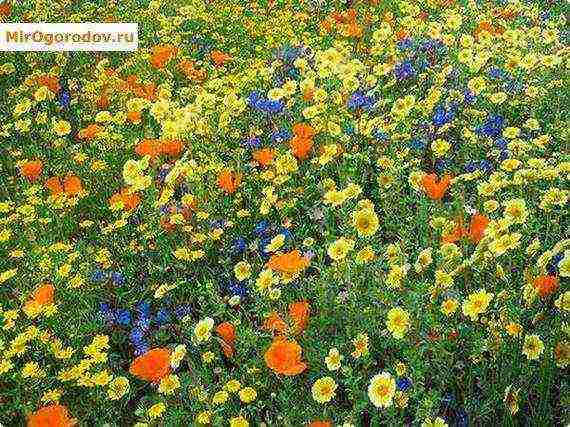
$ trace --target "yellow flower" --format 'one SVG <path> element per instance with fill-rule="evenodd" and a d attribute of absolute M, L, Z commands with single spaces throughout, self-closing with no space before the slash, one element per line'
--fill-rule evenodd
<path fill-rule="evenodd" d="M 369 339 L 368 335 L 365 333 L 360 333 L 352 342 L 355 348 L 351 355 L 356 358 L 358 358 L 368 353 Z"/>
<path fill-rule="evenodd" d="M 447 427 L 448 425 L 441 417 L 437 417 L 432 421 L 431 419 L 427 419 L 422 422 L 421 427 Z"/>
<path fill-rule="evenodd" d="M 518 412 L 519 408 L 518 402 L 519 398 L 519 389 L 513 390 L 511 384 L 505 390 L 503 403 L 504 402 L 512 416 Z"/>
<path fill-rule="evenodd" d="M 166 406 L 164 403 L 160 402 L 160 403 L 155 404 L 148 409 L 147 413 L 150 418 L 157 418 L 161 416 L 165 411 L 166 410 Z"/>
<path fill-rule="evenodd" d="M 93 383 L 96 385 L 102 386 L 107 384 L 111 381 L 112 377 L 112 375 L 105 369 L 98 373 L 93 375 L 92 378 Z"/>
<path fill-rule="evenodd" d="M 521 325 L 519 323 L 513 322 L 509 322 L 505 327 L 506 330 L 508 334 L 515 337 L 520 335 L 523 329 Z"/>
<path fill-rule="evenodd" d="M 378 229 L 379 221 L 377 216 L 372 209 L 359 209 L 361 210 L 354 211 L 352 215 L 352 225 L 357 231 L 360 236 L 368 237 L 374 235 Z"/>
<path fill-rule="evenodd" d="M 186 346 L 182 344 L 178 345 L 177 345 L 170 355 L 170 366 L 175 369 L 179 366 L 186 354 Z"/>
<path fill-rule="evenodd" d="M 312 393 L 314 400 L 320 403 L 325 403 L 331 401 L 336 395 L 337 384 L 332 377 L 324 377 L 315 381 L 312 387 Z"/>
<path fill-rule="evenodd" d="M 238 281 L 243 281 L 250 277 L 251 273 L 251 265 L 245 261 L 241 261 L 236 264 L 234 268 L 234 272 L 235 276 Z"/>
<path fill-rule="evenodd" d="M 542 341 L 538 335 L 526 335 L 524 341 L 522 353 L 526 356 L 528 360 L 537 360 L 543 352 L 545 347 Z"/>
<path fill-rule="evenodd" d="M 494 295 L 491 293 L 487 293 L 484 289 L 480 289 L 480 290 L 474 293 L 470 294 L 464 302 L 462 306 L 462 310 L 464 315 L 468 316 L 472 321 L 476 320 L 479 314 L 484 313 L 487 309 Z"/>
<path fill-rule="evenodd" d="M 254 401 L 257 397 L 257 393 L 255 389 L 251 387 L 244 387 L 238 392 L 240 400 L 244 403 L 250 403 Z"/>
<path fill-rule="evenodd" d="M 212 416 L 213 415 L 211 411 L 203 411 L 196 415 L 196 423 L 199 424 L 205 425 L 210 423 Z"/>
<path fill-rule="evenodd" d="M 330 244 L 328 248 L 327 253 L 332 260 L 336 261 L 340 261 L 346 257 L 349 251 L 353 249 L 354 245 L 354 241 L 341 237 L 334 242 Z"/>
<path fill-rule="evenodd" d="M 16 275 L 17 271 L 16 267 L 15 269 L 7 270 L 1 273 L 0 274 L 0 284 L 4 283 L 5 282 Z"/>
<path fill-rule="evenodd" d="M 114 378 L 109 385 L 107 392 L 108 397 L 112 400 L 117 400 L 121 398 L 128 392 L 129 388 L 129 380 L 125 377 L 121 376 Z"/>
<path fill-rule="evenodd" d="M 224 404 L 229 398 L 229 394 L 225 390 L 221 390 L 221 391 L 216 392 L 212 398 L 212 403 L 216 405 L 220 404 Z"/>
<path fill-rule="evenodd" d="M 436 156 L 437 157 L 443 157 L 449 151 L 451 147 L 450 143 L 442 139 L 436 139 L 436 140 L 432 142 L 431 147 L 432 150 Z"/>
<path fill-rule="evenodd" d="M 396 383 L 393 377 L 388 372 L 383 372 L 378 374 L 372 378 L 368 387 L 368 396 L 374 406 L 383 408 L 390 407 L 392 404 L 396 389 Z"/>
<path fill-rule="evenodd" d="M 71 126 L 69 122 L 64 120 L 59 120 L 54 123 L 53 131 L 59 136 L 64 136 L 70 133 L 71 129 Z"/>
<path fill-rule="evenodd" d="M 449 298 L 443 302 L 440 309 L 443 314 L 447 316 L 451 316 L 456 310 L 459 304 L 458 304 L 457 300 L 453 299 L 454 298 Z"/>
<path fill-rule="evenodd" d="M 243 416 L 239 415 L 241 416 L 234 417 L 230 419 L 230 427 L 248 427 L 249 425 L 249 423 Z"/>
<path fill-rule="evenodd" d="M 365 247 L 359 251 L 356 257 L 356 262 L 360 264 L 363 264 L 371 261 L 374 260 L 375 256 L 374 250 L 369 246 Z"/>
<path fill-rule="evenodd" d="M 178 376 L 175 374 L 171 374 L 161 379 L 158 389 L 159 393 L 162 393 L 168 395 L 172 394 L 177 389 L 180 387 L 180 382 Z"/>
<path fill-rule="evenodd" d="M 559 298 L 555 301 L 555 306 L 560 310 L 566 311 L 570 311 L 570 291 L 565 291 L 567 292 L 562 293 Z"/>
<path fill-rule="evenodd" d="M 41 376 L 43 376 L 44 373 L 41 368 L 37 362 L 27 362 L 22 369 L 22 377 L 25 378 L 33 378 Z"/>
<path fill-rule="evenodd" d="M 343 358 L 343 356 L 339 354 L 339 350 L 336 348 L 331 348 L 328 354 L 325 358 L 325 362 L 326 364 L 328 369 L 332 371 L 337 370 L 341 367 L 341 362 Z"/>
<path fill-rule="evenodd" d="M 210 341 L 209 340 L 211 336 L 211 331 L 214 325 L 214 319 L 207 317 L 206 318 L 198 322 L 194 329 L 194 334 L 195 338 L 198 343 Z"/>
<path fill-rule="evenodd" d="M 204 363 L 209 363 L 213 361 L 215 357 L 215 355 L 214 353 L 210 351 L 207 351 L 202 354 L 202 359 Z"/>
<path fill-rule="evenodd" d="M 275 236 L 265 248 L 266 253 L 267 252 L 275 252 L 281 248 L 285 242 L 285 235 L 283 234 L 277 234 L 279 235 Z"/>
<path fill-rule="evenodd" d="M 58 389 L 53 389 L 44 393 L 41 398 L 41 401 L 45 403 L 58 402 L 62 395 L 62 390 Z"/>
<path fill-rule="evenodd" d="M 398 339 L 402 339 L 410 326 L 410 318 L 408 313 L 404 310 L 399 307 L 390 309 L 387 316 L 386 324 L 387 328 L 392 334 L 394 338 Z"/>
<path fill-rule="evenodd" d="M 526 208 L 526 204 L 524 199 L 512 199 L 504 202 L 505 209 L 505 213 L 506 217 L 510 219 L 515 223 L 521 224 L 525 223 L 528 217 L 528 212 Z"/>
<path fill-rule="evenodd" d="M 231 380 L 230 380 L 226 383 L 225 388 L 228 392 L 233 393 L 234 393 L 240 390 L 241 386 L 241 383 L 237 380 L 233 379 Z"/>

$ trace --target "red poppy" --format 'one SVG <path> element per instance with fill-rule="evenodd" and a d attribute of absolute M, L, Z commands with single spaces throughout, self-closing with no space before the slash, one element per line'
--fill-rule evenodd
<path fill-rule="evenodd" d="M 42 171 L 43 166 L 43 162 L 40 160 L 36 160 L 34 161 L 29 161 L 25 163 L 21 166 L 20 171 L 21 175 L 30 181 L 34 181 L 38 178 Z"/>
<path fill-rule="evenodd" d="M 535 278 L 533 282 L 533 286 L 541 297 L 545 297 L 553 293 L 558 289 L 559 285 L 558 279 L 554 276 L 540 276 Z"/>
<path fill-rule="evenodd" d="M 217 326 L 216 331 L 219 336 L 220 336 L 221 340 L 222 349 L 226 357 L 230 357 L 234 355 L 235 350 L 234 346 L 236 337 L 235 328 L 232 323 L 228 322 L 224 322 Z"/>
<path fill-rule="evenodd" d="M 27 427 L 70 427 L 76 425 L 76 421 L 72 419 L 66 407 L 57 403 L 55 403 L 50 405 L 42 407 L 37 411 L 29 415 L 27 421 Z"/>

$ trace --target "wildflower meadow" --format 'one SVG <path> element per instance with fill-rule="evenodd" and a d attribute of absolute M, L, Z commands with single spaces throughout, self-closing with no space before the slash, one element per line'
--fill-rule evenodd
<path fill-rule="evenodd" d="M 0 22 L 138 22 L 138 50 L 127 52 L 0 52 L 0 426 L 275 426 L 348 427 L 371 426 L 567 426 L 570 422 L 570 340 L 569 91 L 568 2 L 563 0 L 201 0 L 1 1 Z"/>

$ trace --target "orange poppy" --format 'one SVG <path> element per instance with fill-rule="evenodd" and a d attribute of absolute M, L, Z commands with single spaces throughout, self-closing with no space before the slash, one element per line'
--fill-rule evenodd
<path fill-rule="evenodd" d="M 215 50 L 210 53 L 210 58 L 214 63 L 217 67 L 223 66 L 227 62 L 231 60 L 232 60 L 232 56 L 228 54 L 218 50 Z"/>
<path fill-rule="evenodd" d="M 180 154 L 182 150 L 183 146 L 183 141 L 176 139 L 167 139 L 161 142 L 160 149 L 161 153 L 167 155 L 172 156 L 176 156 Z"/>
<path fill-rule="evenodd" d="M 151 382 L 157 382 L 168 375 L 170 371 L 170 353 L 168 349 L 164 348 L 156 348 L 148 351 L 144 354 L 136 358 L 131 364 L 129 370 L 130 373 L 139 378 Z"/>
<path fill-rule="evenodd" d="M 224 322 L 217 326 L 216 331 L 221 339 L 222 349 L 226 357 L 230 357 L 234 355 L 235 350 L 234 346 L 236 337 L 235 328 L 232 323 L 228 322 Z"/>
<path fill-rule="evenodd" d="M 332 427 L 333 425 L 331 421 L 325 420 L 317 420 L 310 422 L 308 425 L 308 427 Z"/>
<path fill-rule="evenodd" d="M 301 256 L 301 252 L 298 250 L 292 250 L 292 251 L 279 255 L 273 255 L 267 264 L 267 267 L 274 271 L 289 274 L 295 274 L 305 269 L 309 264 L 309 258 Z"/>
<path fill-rule="evenodd" d="M 58 93 L 60 89 L 60 87 L 59 80 L 57 76 L 54 76 L 45 74 L 38 77 L 37 81 L 40 86 L 45 86 L 51 91 L 54 93 Z"/>
<path fill-rule="evenodd" d="M 263 168 L 268 167 L 271 163 L 274 157 L 274 150 L 268 148 L 264 148 L 256 151 L 253 154 L 253 159 L 259 163 Z"/>
<path fill-rule="evenodd" d="M 277 333 L 281 334 L 287 332 L 287 325 L 281 318 L 277 312 L 271 312 L 264 322 L 263 328 L 272 333 Z"/>
<path fill-rule="evenodd" d="M 141 156 L 149 155 L 151 159 L 155 159 L 160 153 L 160 143 L 158 139 L 142 139 L 135 147 L 135 153 Z"/>
<path fill-rule="evenodd" d="M 428 196 L 433 200 L 438 200 L 442 199 L 445 193 L 451 182 L 451 177 L 447 175 L 440 180 L 438 180 L 437 174 L 433 173 L 424 175 L 421 183 L 424 190 Z"/>
<path fill-rule="evenodd" d="M 468 233 L 469 238 L 471 239 L 473 243 L 478 243 L 483 238 L 486 228 L 490 221 L 487 217 L 479 213 L 472 216 Z"/>
<path fill-rule="evenodd" d="M 78 136 L 79 139 L 90 141 L 97 137 L 104 129 L 103 127 L 97 124 L 90 124 L 85 128 L 79 131 Z"/>
<path fill-rule="evenodd" d="M 43 166 L 43 162 L 40 160 L 36 160 L 34 161 L 29 161 L 25 163 L 21 166 L 20 171 L 21 175 L 30 181 L 34 181 L 38 178 L 42 171 Z"/>
<path fill-rule="evenodd" d="M 218 176 L 217 183 L 218 187 L 225 191 L 228 194 L 235 192 L 239 185 L 241 181 L 241 176 L 231 171 L 227 170 L 222 170 Z"/>
<path fill-rule="evenodd" d="M 306 363 L 303 362 L 301 358 L 302 349 L 295 340 L 287 340 L 281 337 L 276 337 L 264 355 L 264 359 L 268 368 L 279 374 L 290 376 L 297 375 L 304 371 L 307 367 Z"/>
<path fill-rule="evenodd" d="M 12 6 L 10 2 L 11 1 L 5 1 L 1 4 L 0 5 L 0 16 L 8 17 L 11 15 L 12 11 Z"/>
<path fill-rule="evenodd" d="M 141 122 L 142 116 L 140 112 L 136 111 L 131 111 L 127 113 L 127 120 L 132 123 L 134 124 L 138 124 Z"/>
<path fill-rule="evenodd" d="M 50 191 L 52 196 L 57 197 L 65 193 L 68 197 L 73 197 L 81 193 L 83 190 L 81 179 L 72 173 L 68 173 L 62 182 L 60 178 L 56 176 L 50 178 L 46 181 L 45 185 Z"/>
<path fill-rule="evenodd" d="M 396 36 L 397 40 L 402 40 L 408 38 L 410 35 L 409 31 L 403 29 L 396 32 Z"/>
<path fill-rule="evenodd" d="M 299 301 L 289 304 L 289 314 L 294 324 L 295 332 L 300 333 L 306 329 L 309 319 L 310 314 L 309 301 Z"/>
<path fill-rule="evenodd" d="M 27 421 L 27 427 L 70 427 L 76 425 L 76 421 L 69 414 L 67 407 L 57 403 L 55 403 L 50 405 L 42 407 L 37 411 L 29 415 Z"/>
<path fill-rule="evenodd" d="M 170 45 L 157 45 L 153 47 L 150 62 L 154 67 L 160 69 L 164 68 L 167 63 L 176 56 L 179 50 L 177 47 Z"/>
<path fill-rule="evenodd" d="M 50 283 L 45 283 L 38 288 L 32 295 L 29 302 L 35 303 L 39 305 L 45 305 L 53 303 L 55 292 L 55 287 Z"/>
<path fill-rule="evenodd" d="M 298 136 L 294 136 L 290 142 L 291 150 L 294 156 L 299 159 L 304 159 L 307 157 L 313 146 L 313 141 L 309 138 L 303 138 Z"/>
<path fill-rule="evenodd" d="M 109 107 L 110 103 L 110 101 L 108 96 L 106 93 L 102 93 L 99 97 L 96 102 L 97 107 L 101 110 L 105 110 Z"/>
<path fill-rule="evenodd" d="M 312 100 L 314 96 L 315 90 L 313 89 L 307 89 L 303 94 L 303 100 L 308 101 Z"/>
<path fill-rule="evenodd" d="M 545 297 L 553 293 L 558 289 L 559 285 L 558 279 L 554 276 L 540 276 L 535 278 L 533 282 L 533 286 L 541 297 Z"/>
<path fill-rule="evenodd" d="M 303 138 L 312 138 L 315 134 L 315 132 L 313 128 L 309 124 L 303 123 L 297 123 L 293 125 L 293 131 L 294 135 Z"/>
<path fill-rule="evenodd" d="M 140 197 L 137 192 L 132 192 L 127 188 L 123 188 L 111 196 L 109 200 L 111 207 L 120 203 L 123 210 L 128 211 L 134 210 L 140 202 Z"/>
<path fill-rule="evenodd" d="M 207 77 L 207 72 L 202 69 L 197 69 L 194 64 L 194 62 L 186 59 L 182 59 L 178 64 L 179 70 L 188 78 L 200 82 L 204 81 Z"/>

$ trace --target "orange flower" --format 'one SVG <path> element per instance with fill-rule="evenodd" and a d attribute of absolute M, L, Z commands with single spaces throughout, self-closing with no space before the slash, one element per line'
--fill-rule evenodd
<path fill-rule="evenodd" d="M 231 55 L 228 54 L 218 50 L 215 50 L 210 53 L 210 57 L 211 59 L 217 67 L 223 66 L 224 64 L 232 59 Z"/>
<path fill-rule="evenodd" d="M 43 162 L 40 160 L 33 161 L 28 161 L 22 165 L 20 171 L 21 175 L 30 181 L 34 181 L 38 178 L 42 171 L 43 166 Z"/>
<path fill-rule="evenodd" d="M 301 256 L 301 252 L 298 250 L 293 250 L 285 254 L 279 255 L 273 255 L 267 264 L 267 267 L 274 271 L 289 274 L 295 274 L 305 269 L 309 264 L 308 258 Z"/>
<path fill-rule="evenodd" d="M 232 357 L 235 351 L 234 346 L 236 337 L 235 328 L 232 323 L 228 322 L 224 322 L 217 326 L 216 331 L 221 339 L 222 349 L 226 357 Z"/>
<path fill-rule="evenodd" d="M 132 192 L 127 188 L 123 188 L 111 196 L 109 200 L 110 205 L 113 206 L 120 203 L 123 210 L 128 211 L 134 210 L 140 202 L 140 197 L 137 192 Z"/>
<path fill-rule="evenodd" d="M 331 421 L 325 420 L 317 420 L 310 422 L 308 425 L 308 427 L 332 427 L 333 425 Z"/>
<path fill-rule="evenodd" d="M 95 138 L 104 130 L 103 127 L 97 124 L 90 124 L 85 128 L 79 131 L 78 136 L 79 139 L 85 140 L 89 141 L 94 139 Z"/>
<path fill-rule="evenodd" d="M 167 155 L 172 156 L 176 156 L 180 154 L 182 150 L 183 146 L 183 141 L 179 140 L 174 140 L 168 139 L 161 142 L 160 149 L 161 153 Z"/>
<path fill-rule="evenodd" d="M 200 69 L 195 68 L 194 62 L 186 59 L 182 59 L 178 64 L 178 67 L 183 74 L 188 78 L 195 81 L 202 82 L 207 78 L 207 74 L 206 70 Z"/>
<path fill-rule="evenodd" d="M 426 174 L 422 179 L 421 183 L 424 190 L 428 196 L 433 200 L 440 200 L 444 195 L 451 182 L 451 177 L 447 175 L 438 181 L 438 176 L 434 173 L 430 174 Z"/>
<path fill-rule="evenodd" d="M 57 197 L 58 197 L 63 194 L 64 189 L 63 188 L 60 178 L 56 176 L 55 176 L 46 180 L 45 184 L 44 184 L 46 188 L 50 191 L 52 196 Z"/>
<path fill-rule="evenodd" d="M 289 305 L 289 314 L 293 321 L 295 330 L 298 333 L 300 333 L 306 329 L 309 320 L 310 310 L 308 301 L 299 301 L 293 303 Z"/>
<path fill-rule="evenodd" d="M 154 67 L 160 69 L 164 68 L 167 63 L 176 56 L 179 50 L 177 47 L 169 45 L 157 45 L 153 47 L 150 62 Z"/>
<path fill-rule="evenodd" d="M 98 99 L 97 98 L 96 104 L 99 110 L 106 110 L 109 106 L 110 105 L 110 101 L 108 96 L 106 93 L 102 93 Z"/>
<path fill-rule="evenodd" d="M 55 291 L 55 289 L 53 285 L 49 283 L 45 283 L 38 288 L 32 295 L 29 302 L 32 302 L 40 306 L 49 304 L 53 303 Z"/>
<path fill-rule="evenodd" d="M 307 157 L 313 146 L 313 141 L 309 138 L 303 138 L 298 136 L 294 136 L 290 142 L 292 152 L 295 157 L 299 159 L 304 159 Z"/>
<path fill-rule="evenodd" d="M 479 213 L 472 216 L 468 233 L 469 237 L 473 243 L 478 243 L 483 238 L 485 230 L 490 221 L 487 217 Z"/>
<path fill-rule="evenodd" d="M 293 132 L 295 136 L 306 139 L 312 138 L 315 134 L 315 132 L 313 128 L 308 124 L 304 123 L 296 123 L 293 127 Z"/>
<path fill-rule="evenodd" d="M 7 17 L 8 17 L 11 15 L 12 11 L 12 6 L 10 2 L 11 1 L 5 1 L 1 4 L 0 5 L 0 16 Z"/>
<path fill-rule="evenodd" d="M 27 427 L 70 427 L 76 425 L 76 420 L 72 419 L 68 411 L 67 407 L 56 403 L 42 407 L 37 411 L 29 415 L 27 421 Z"/>
<path fill-rule="evenodd" d="M 273 341 L 271 345 L 265 353 L 264 358 L 267 366 L 276 373 L 291 376 L 299 374 L 305 370 L 308 366 L 301 359 L 302 348 L 293 340 L 287 340 L 281 337 L 277 337 Z"/>
<path fill-rule="evenodd" d="M 454 243 L 458 241 L 465 235 L 465 231 L 463 227 L 459 226 L 458 226 L 453 229 L 451 233 L 443 235 L 442 238 L 442 242 L 447 243 Z"/>
<path fill-rule="evenodd" d="M 241 176 L 234 173 L 234 172 L 228 170 L 224 170 L 219 173 L 218 177 L 217 182 L 218 187 L 225 191 L 228 194 L 235 192 L 239 185 L 241 181 Z"/>
<path fill-rule="evenodd" d="M 408 30 L 403 29 L 396 32 L 396 36 L 397 40 L 402 40 L 408 38 L 410 34 Z"/>
<path fill-rule="evenodd" d="M 253 157 L 263 168 L 268 167 L 271 163 L 274 157 L 274 150 L 268 148 L 264 148 L 256 151 L 253 153 Z"/>
<path fill-rule="evenodd" d="M 136 358 L 130 365 L 129 372 L 139 378 L 151 382 L 157 382 L 169 374 L 170 370 L 170 353 L 168 349 L 162 348 L 155 348 Z"/>
<path fill-rule="evenodd" d="M 541 297 L 545 297 L 555 292 L 559 286 L 558 279 L 554 276 L 540 276 L 535 278 L 533 282 L 533 286 Z"/>
<path fill-rule="evenodd" d="M 131 111 L 127 113 L 127 120 L 132 123 L 134 124 L 138 124 L 141 122 L 142 116 L 140 112 L 136 111 Z"/>
<path fill-rule="evenodd" d="M 58 77 L 45 74 L 38 77 L 37 81 L 40 86 L 45 86 L 51 91 L 54 93 L 58 93 L 60 89 L 60 86 Z"/>
<path fill-rule="evenodd" d="M 155 159 L 160 153 L 160 144 L 159 140 L 155 139 L 143 139 L 136 145 L 135 149 L 135 153 L 141 156 L 149 155 L 151 159 Z"/>
<path fill-rule="evenodd" d="M 263 328 L 272 333 L 277 333 L 281 334 L 287 332 L 287 325 L 281 318 L 277 312 L 271 312 L 264 322 Z"/>
<path fill-rule="evenodd" d="M 66 176 L 62 183 L 61 179 L 56 176 L 49 178 L 45 183 L 46 188 L 50 190 L 52 196 L 57 197 L 61 196 L 64 192 L 68 197 L 73 197 L 79 194 L 83 191 L 82 183 L 79 177 L 70 172 Z"/>

